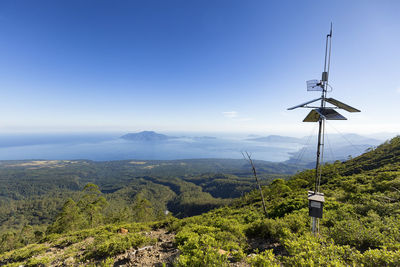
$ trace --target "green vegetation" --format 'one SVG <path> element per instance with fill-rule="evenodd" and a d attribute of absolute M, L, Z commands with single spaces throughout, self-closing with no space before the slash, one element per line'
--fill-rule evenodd
<path fill-rule="evenodd" d="M 144 234 L 150 229 L 149 225 L 132 223 L 133 224 L 120 224 L 106 225 L 78 231 L 73 231 L 66 234 L 49 234 L 35 244 L 31 244 L 25 247 L 7 252 L 0 255 L 0 265 L 18 266 L 22 264 L 29 266 L 36 266 L 39 264 L 48 264 L 54 261 L 67 263 L 66 265 L 83 262 L 97 262 L 108 257 L 121 253 L 128 249 L 154 243 L 155 241 Z M 128 233 L 124 234 L 118 233 L 121 228 L 128 230 Z"/>
<path fill-rule="evenodd" d="M 272 266 L 278 264 L 290 266 L 313 266 L 317 265 L 330 266 L 362 265 L 367 266 L 400 266 L 400 136 L 361 156 L 343 163 L 326 164 L 323 169 L 321 189 L 326 194 L 326 204 L 324 210 L 324 217 L 320 222 L 321 234 L 317 237 L 310 235 L 310 221 L 306 196 L 307 190 L 312 189 L 313 183 L 314 171 L 310 170 L 299 173 L 286 181 L 281 179 L 276 180 L 263 190 L 266 197 L 268 217 L 262 215 L 260 198 L 256 191 L 251 192 L 238 200 L 231 206 L 217 209 L 207 213 L 175 222 L 171 229 L 177 230 L 176 242 L 182 253 L 179 259 L 179 264 L 186 265 L 205 266 L 214 262 L 217 266 L 222 261 L 226 263 L 230 261 L 245 261 L 256 266 Z M 381 159 L 384 164 L 378 164 Z M 221 250 L 227 252 L 221 254 Z M 202 261 L 206 258 L 207 262 Z"/>
<path fill-rule="evenodd" d="M 324 165 L 320 190 L 325 193 L 324 217 L 319 222 L 320 234 L 314 237 L 310 232 L 310 218 L 308 214 L 307 191 L 313 189 L 315 171 L 311 170 L 299 172 L 288 179 L 277 179 L 262 188 L 265 199 L 267 215 L 263 214 L 261 199 L 257 190 L 241 194 L 234 200 L 231 194 L 239 192 L 241 187 L 251 183 L 251 173 L 246 177 L 233 174 L 203 174 L 169 178 L 152 176 L 141 177 L 134 180 L 136 186 L 129 185 L 111 193 L 101 192 L 97 186 L 90 183 L 65 202 L 57 217 L 40 230 L 26 226 L 17 231 L 2 233 L 0 264 L 68 264 L 76 263 L 112 265 L 120 255 L 131 249 L 160 242 L 145 233 L 165 229 L 175 235 L 174 245 L 181 253 L 174 263 L 179 266 L 228 266 L 232 264 L 262 266 L 400 266 L 400 136 L 390 141 L 354 159 Z M 164 214 L 159 203 L 160 198 L 167 202 L 163 208 L 176 209 L 175 215 L 180 215 L 180 219 Z M 117 198 L 111 198 L 116 191 L 120 193 Z M 119 232 L 121 228 L 128 229 L 126 233 Z M 166 195 L 156 196 L 164 191 Z M 221 189 L 221 195 L 215 195 Z"/>
<path fill-rule="evenodd" d="M 0 181 L 3 185 L 0 189 L 0 253 L 12 249 L 19 248 L 40 240 L 45 233 L 59 233 L 92 227 L 107 223 L 144 222 L 163 219 L 167 210 L 175 216 L 180 218 L 199 214 L 230 203 L 232 199 L 252 190 L 255 186 L 248 164 L 243 160 L 213 160 L 202 159 L 198 160 L 162 161 L 127 161 L 95 162 L 83 160 L 75 161 L 0 161 Z M 261 161 L 256 161 L 262 170 L 263 184 L 267 184 L 279 174 L 271 174 L 272 171 L 284 176 L 296 169 L 291 166 Z"/>
<path fill-rule="evenodd" d="M 101 194 L 97 185 L 95 185 L 90 183 L 85 186 L 83 190 L 83 194 L 77 205 L 72 199 L 68 199 L 64 205 L 61 212 L 57 217 L 55 222 L 48 228 L 47 233 L 61 233 L 86 228 L 92 228 L 95 226 L 101 225 L 104 221 L 104 217 L 101 212 L 108 204 L 105 198 Z"/>
<path fill-rule="evenodd" d="M 43 227 L 52 223 L 69 198 L 76 203 L 81 199 L 82 189 L 89 183 L 97 185 L 108 202 L 107 206 L 109 222 L 128 221 L 138 217 L 135 211 L 127 211 L 125 207 L 132 207 L 139 197 L 148 200 L 151 204 L 153 211 L 144 220 L 159 218 L 167 210 L 171 211 L 175 216 L 182 217 L 196 215 L 228 203 L 230 199 L 238 197 L 254 188 L 254 183 L 249 166 L 244 160 L 200 159 L 194 160 L 160 161 L 122 161 L 96 162 L 84 160 L 64 161 L 0 161 L 0 231 L 0 235 L 7 232 L 17 237 L 24 226 L 29 225 L 33 226 L 35 231 L 43 231 Z M 297 169 L 293 166 L 277 163 L 256 161 L 265 185 L 278 176 L 286 177 Z M 73 202 L 69 202 L 70 207 L 64 208 L 73 208 Z"/>

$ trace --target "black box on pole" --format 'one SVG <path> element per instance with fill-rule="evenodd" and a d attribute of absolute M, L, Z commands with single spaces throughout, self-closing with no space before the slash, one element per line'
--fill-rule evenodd
<path fill-rule="evenodd" d="M 312 217 L 318 218 L 322 218 L 323 214 L 324 194 L 322 193 L 312 191 L 308 191 L 309 209 L 309 216 Z"/>

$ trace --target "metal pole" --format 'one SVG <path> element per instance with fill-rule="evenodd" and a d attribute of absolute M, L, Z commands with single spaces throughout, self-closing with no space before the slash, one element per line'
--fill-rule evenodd
<path fill-rule="evenodd" d="M 330 57 L 330 43 L 328 42 L 328 38 L 330 41 L 331 33 L 326 36 L 326 42 L 325 59 L 324 64 L 324 71 L 322 79 L 322 84 L 323 82 L 322 89 L 323 87 L 321 98 L 321 110 L 325 108 L 325 101 L 327 90 L 328 77 L 327 68 L 329 69 Z M 322 116 L 320 116 L 319 121 L 318 141 L 317 148 L 317 157 L 315 171 L 315 194 L 319 192 L 319 187 L 320 167 L 320 160 L 322 141 L 321 142 L 323 131 L 323 127 L 324 125 L 323 120 L 326 119 Z M 312 231 L 315 236 L 318 231 L 317 227 L 318 219 L 312 216 Z M 328 45 L 329 47 L 329 59 L 328 56 Z M 332 25 L 331 27 L 331 31 L 332 33 Z M 328 67 L 327 65 L 328 62 Z"/>
<path fill-rule="evenodd" d="M 317 156 L 315 172 L 316 176 L 315 181 L 315 189 L 314 193 L 317 193 L 319 190 L 318 185 L 319 175 L 320 155 L 321 145 L 322 127 L 323 118 L 321 117 L 319 121 L 319 130 L 318 137 Z M 315 217 L 312 217 L 312 231 L 315 236 L 317 233 L 317 220 L 319 220 Z M 321 106 L 323 105 L 321 102 Z"/>
<path fill-rule="evenodd" d="M 312 232 L 314 235 L 315 237 L 317 234 L 317 218 L 313 217 L 312 218 Z"/>
<path fill-rule="evenodd" d="M 316 176 L 315 183 L 315 191 L 313 192 L 317 193 L 319 191 L 318 184 L 319 173 L 320 157 L 321 148 L 322 126 L 322 118 L 320 118 L 319 123 L 318 143 L 317 148 L 317 156 L 315 172 L 315 178 Z"/>
<path fill-rule="evenodd" d="M 326 42 L 325 56 L 324 67 L 324 72 L 322 76 L 322 84 L 321 105 L 321 110 L 323 110 L 324 109 L 326 104 L 325 101 L 327 91 L 328 79 L 327 66 L 329 70 L 330 56 L 330 46 L 328 40 L 329 39 L 330 41 L 331 33 L 326 36 Z M 323 131 L 322 132 L 323 124 L 323 120 L 326 119 L 322 116 L 320 116 L 319 121 L 318 143 L 317 148 L 316 172 L 315 175 L 316 179 L 315 180 L 315 192 L 316 194 L 319 190 L 319 172 L 321 148 L 322 144 L 321 140 Z M 329 59 L 328 56 L 328 46 L 329 48 Z M 331 26 L 331 31 L 332 33 L 332 24 Z M 328 62 L 328 67 L 327 65 Z"/>

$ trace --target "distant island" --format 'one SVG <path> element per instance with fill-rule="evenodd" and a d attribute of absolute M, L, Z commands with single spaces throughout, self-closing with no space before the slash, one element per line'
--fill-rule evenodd
<path fill-rule="evenodd" d="M 164 141 L 169 139 L 174 138 L 166 135 L 157 133 L 153 131 L 141 131 L 143 132 L 135 133 L 129 133 L 122 136 L 119 138 L 131 141 Z"/>
<path fill-rule="evenodd" d="M 302 140 L 303 139 L 292 137 L 283 136 L 275 135 L 270 135 L 266 137 L 247 138 L 248 141 L 267 142 L 272 142 L 289 143 L 303 143 Z"/>
<path fill-rule="evenodd" d="M 216 137 L 206 136 L 201 136 L 199 137 L 193 137 L 194 140 L 211 140 L 218 139 Z"/>
<path fill-rule="evenodd" d="M 131 141 L 151 142 L 158 141 L 165 141 L 173 139 L 190 139 L 198 141 L 207 140 L 212 140 L 217 139 L 216 137 L 206 136 L 199 136 L 201 137 L 195 136 L 196 137 L 182 136 L 178 137 L 174 136 L 170 136 L 162 134 L 152 131 L 140 131 L 142 132 L 134 133 L 129 133 L 122 136 L 119 138 Z"/>

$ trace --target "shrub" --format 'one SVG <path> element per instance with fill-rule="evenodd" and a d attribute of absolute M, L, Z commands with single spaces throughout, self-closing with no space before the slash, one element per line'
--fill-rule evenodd
<path fill-rule="evenodd" d="M 344 245 L 349 245 L 355 247 L 360 250 L 365 250 L 371 248 L 378 248 L 382 245 L 385 238 L 377 227 L 368 227 L 358 220 L 354 219 L 347 219 L 349 220 L 341 221 L 337 222 L 334 226 L 329 229 L 329 235 L 337 244 Z"/>
<path fill-rule="evenodd" d="M 305 197 L 301 198 L 287 198 L 286 200 L 282 199 L 281 203 L 277 205 L 275 205 L 269 213 L 270 216 L 274 218 L 277 217 L 282 217 L 294 211 L 302 209 L 307 207 L 307 201 Z"/>
<path fill-rule="evenodd" d="M 284 240 L 284 245 L 290 256 L 285 256 L 281 257 L 281 262 L 288 266 L 344 266 L 348 265 L 354 261 L 356 255 L 361 254 L 356 250 L 349 247 L 351 246 L 339 246 L 335 245 L 331 242 L 327 242 L 322 239 L 318 239 L 308 233 L 300 237 L 296 237 L 292 236 Z"/>
<path fill-rule="evenodd" d="M 103 235 L 97 236 L 92 244 L 87 248 L 83 258 L 86 260 L 91 259 L 97 259 L 116 255 L 122 253 L 131 248 L 140 246 L 146 244 L 154 243 L 156 241 L 137 233 L 129 233 L 124 235 L 119 234 L 109 235 Z"/>
<path fill-rule="evenodd" d="M 219 252 L 218 246 L 218 242 L 212 237 L 207 234 L 201 235 L 194 234 L 189 238 L 182 245 L 178 246 L 182 253 L 178 259 L 178 266 L 197 266 L 201 267 L 216 266 L 228 266 L 227 261 L 227 255 Z"/>
<path fill-rule="evenodd" d="M 246 236 L 251 237 L 257 237 L 267 239 L 271 241 L 271 242 L 275 242 L 279 241 L 279 239 L 285 235 L 288 230 L 287 226 L 281 221 L 276 220 L 272 219 L 264 219 L 262 220 L 258 220 L 251 224 L 246 230 Z"/>
<path fill-rule="evenodd" d="M 358 255 L 357 264 L 360 265 L 367 266 L 365 267 L 372 266 L 370 267 L 379 266 L 400 266 L 400 250 L 394 251 L 388 251 L 386 248 L 378 250 L 379 249 L 369 250 L 368 250 L 361 255 Z"/>
<path fill-rule="evenodd" d="M 278 267 L 280 266 L 279 262 L 275 257 L 272 250 L 265 250 L 265 251 L 259 254 L 254 255 L 253 257 L 249 257 L 247 260 L 248 263 L 252 265 L 250 266 L 263 267 Z"/>

